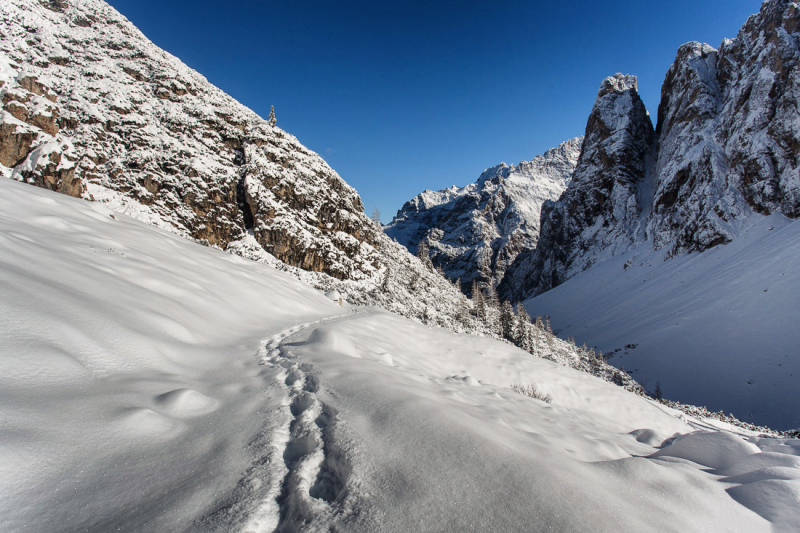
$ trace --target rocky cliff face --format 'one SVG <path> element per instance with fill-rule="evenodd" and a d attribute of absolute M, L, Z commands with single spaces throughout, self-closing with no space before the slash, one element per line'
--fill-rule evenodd
<path fill-rule="evenodd" d="M 486 327 L 462 309 L 468 304 L 451 283 L 421 263 L 380 231 L 364 214 L 360 197 L 316 154 L 302 145 L 295 137 L 246 108 L 171 55 L 155 46 L 118 12 L 100 0 L 6 0 L 0 7 L 0 175 L 70 195 L 105 203 L 117 211 L 190 238 L 282 269 L 323 290 L 336 289 L 350 303 L 376 304 L 406 316 L 459 331 L 484 331 Z"/>
<path fill-rule="evenodd" d="M 101 1 L 67 2 L 9 0 L 0 9 L 2 36 L 0 43 L 0 86 L 3 110 L 0 120 L 0 171 L 7 176 L 70 195 L 105 200 L 132 207 L 143 216 L 170 229 L 223 249 L 246 236 L 248 228 L 263 248 L 288 265 L 325 273 L 340 279 L 360 279 L 375 272 L 376 258 L 373 249 L 377 233 L 364 215 L 360 197 L 319 156 L 302 146 L 296 138 L 257 116 L 170 55 L 153 45 L 121 15 Z"/>
<path fill-rule="evenodd" d="M 559 284 L 569 277 L 591 266 L 601 254 L 612 254 L 631 246 L 640 230 L 642 207 L 637 191 L 645 179 L 648 160 L 653 147 L 654 132 L 650 118 L 638 94 L 636 77 L 619 74 L 604 80 L 600 88 L 588 122 L 579 159 L 570 185 L 557 202 L 546 202 L 542 209 L 542 229 L 537 249 L 519 255 L 500 287 L 501 295 L 515 299 L 534 290 L 541 292 Z"/>
<path fill-rule="evenodd" d="M 782 0 L 770 0 L 762 5 L 760 13 L 750 17 L 735 39 L 724 41 L 719 50 L 694 42 L 682 46 L 665 79 L 659 111 L 659 152 L 655 170 L 658 179 L 647 229 L 656 249 L 668 247 L 670 254 L 704 250 L 729 241 L 737 235 L 738 224 L 754 212 L 767 214 L 779 211 L 791 219 L 800 215 L 800 177 L 796 160 L 800 149 L 800 121 L 797 108 L 800 80 L 797 70 L 800 53 L 799 11 L 795 3 Z"/>
<path fill-rule="evenodd" d="M 707 249 L 734 239 L 745 221 L 755 213 L 768 214 L 778 211 L 793 219 L 800 215 L 800 178 L 797 158 L 800 147 L 800 123 L 797 106 L 800 82 L 797 66 L 800 55 L 800 13 L 796 4 L 785 0 L 764 1 L 760 13 L 750 17 L 735 39 L 724 41 L 719 50 L 694 41 L 681 46 L 663 84 L 656 133 L 652 132 L 641 104 L 604 107 L 603 102 L 618 89 L 608 90 L 610 84 L 634 95 L 636 86 L 620 75 L 603 83 L 587 127 L 583 151 L 573 181 L 559 201 L 543 207 L 541 243 L 534 253 L 518 257 L 501 289 L 508 296 L 517 299 L 544 292 L 608 256 L 622 253 L 634 245 L 644 244 L 667 251 L 667 257 Z M 620 109 L 619 122 L 606 121 Z M 617 141 L 607 141 L 620 131 Z"/>
<path fill-rule="evenodd" d="M 485 170 L 476 182 L 463 187 L 453 187 L 436 192 L 425 191 L 406 203 L 384 231 L 415 254 L 420 241 L 428 243 L 433 264 L 441 268 L 450 279 L 461 279 L 463 289 L 468 293 L 474 280 L 483 286 L 498 283 L 518 254 L 535 247 L 539 237 L 539 222 L 542 204 L 547 200 L 556 199 L 564 190 L 571 177 L 580 152 L 581 138 L 576 138 L 565 142 L 530 161 L 524 161 L 514 166 L 503 164 Z"/>

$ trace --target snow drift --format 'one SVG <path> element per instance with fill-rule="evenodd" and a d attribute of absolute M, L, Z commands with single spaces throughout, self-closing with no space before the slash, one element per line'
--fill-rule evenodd
<path fill-rule="evenodd" d="M 798 441 L 766 438 L 685 416 L 597 378 L 533 356 L 503 342 L 427 327 L 378 309 L 342 307 L 311 287 L 268 267 L 201 246 L 93 204 L 3 179 L 0 183 L 0 371 L 3 445 L 0 449 L 0 510 L 5 530 L 319 531 L 498 530 L 612 531 L 629 530 L 688 531 L 784 531 L 798 527 Z M 511 383 L 534 384 L 553 397 L 552 405 L 510 390 Z"/>

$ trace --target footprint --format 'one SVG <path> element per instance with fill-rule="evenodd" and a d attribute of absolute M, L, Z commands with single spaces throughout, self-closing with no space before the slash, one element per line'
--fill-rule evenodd
<path fill-rule="evenodd" d="M 339 445 L 339 441 L 335 436 L 337 429 L 336 425 L 335 410 L 322 403 L 322 412 L 315 422 L 322 431 L 322 442 L 324 458 L 320 466 L 314 485 L 310 488 L 309 495 L 313 498 L 322 500 L 328 503 L 332 503 L 341 497 L 345 493 L 348 479 L 352 471 L 352 466 L 345 450 Z"/>
<path fill-rule="evenodd" d="M 297 436 L 293 436 L 288 443 L 284 451 L 284 461 L 288 469 L 292 469 L 299 460 L 309 455 L 315 451 L 320 444 L 313 435 L 306 433 Z"/>
<path fill-rule="evenodd" d="M 290 406 L 290 410 L 292 414 L 295 418 L 300 416 L 304 412 L 311 407 L 314 403 L 314 398 L 309 394 L 304 392 L 295 397 L 292 401 Z"/>
<path fill-rule="evenodd" d="M 306 377 L 305 385 L 304 386 L 304 390 L 310 393 L 314 393 L 318 392 L 319 388 L 319 379 L 316 375 L 310 374 Z"/>

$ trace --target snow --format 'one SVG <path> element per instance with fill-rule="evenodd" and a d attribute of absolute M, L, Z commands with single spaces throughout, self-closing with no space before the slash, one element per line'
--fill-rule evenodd
<path fill-rule="evenodd" d="M 424 326 L 375 307 L 342 308 L 315 289 L 271 267 L 198 245 L 95 204 L 4 179 L 0 183 L 0 432 L 0 513 L 6 531 L 36 530 L 287 531 L 531 530 L 578 531 L 784 531 L 797 527 L 799 513 L 800 442 L 720 430 L 594 377 L 533 356 L 503 342 Z M 553 397 L 551 404 L 511 391 L 511 383 L 532 384 Z"/>
<path fill-rule="evenodd" d="M 706 251 L 664 260 L 664 251 L 654 252 L 648 242 L 611 260 L 603 261 L 554 289 L 526 302 L 526 307 L 532 315 L 548 315 L 561 338 L 574 337 L 578 343 L 597 347 L 606 354 L 616 351 L 609 362 L 628 371 L 652 393 L 658 381 L 666 398 L 732 413 L 744 421 L 781 429 L 800 428 L 800 398 L 795 392 L 800 372 L 800 361 L 796 356 L 800 335 L 796 322 L 796 306 L 800 296 L 800 271 L 795 267 L 800 259 L 800 225 L 778 214 L 767 217 L 752 215 L 739 237 L 729 244 Z"/>
<path fill-rule="evenodd" d="M 268 267 L 192 243 L 114 213 L 101 204 L 79 201 L 4 179 L 0 185 L 0 335 L 1 491 L 0 513 L 5 531 L 30 530 L 131 529 L 175 531 L 186 527 L 251 460 L 245 446 L 261 428 L 265 411 L 280 404 L 280 398 L 265 393 L 261 371 L 253 356 L 263 338 L 293 324 L 343 312 L 314 289 Z"/>

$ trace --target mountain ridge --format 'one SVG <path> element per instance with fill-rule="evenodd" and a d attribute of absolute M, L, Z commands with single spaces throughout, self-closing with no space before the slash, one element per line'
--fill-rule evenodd
<path fill-rule="evenodd" d="M 538 239 L 540 207 L 545 200 L 557 198 L 569 181 L 579 154 L 581 138 L 576 137 L 529 160 L 510 166 L 504 163 L 485 169 L 476 181 L 463 187 L 452 186 L 438 191 L 426 190 L 405 203 L 390 223 L 383 228 L 386 233 L 415 254 L 420 242 L 424 240 L 430 251 L 430 260 L 451 279 L 460 279 L 465 292 L 471 294 L 471 284 L 475 282 L 484 289 L 497 284 L 520 251 L 533 247 Z"/>
<path fill-rule="evenodd" d="M 596 114 L 611 85 L 630 79 L 623 91 L 638 99 L 635 77 L 619 75 L 604 80 L 587 125 L 582 157 L 573 181 L 560 199 L 543 207 L 541 238 L 536 250 L 518 256 L 500 293 L 515 300 L 545 292 L 605 258 L 623 253 L 635 244 L 649 241 L 654 249 L 668 248 L 667 257 L 706 250 L 734 239 L 751 213 L 768 214 L 779 211 L 793 219 L 800 215 L 800 170 L 796 159 L 800 151 L 800 117 L 796 108 L 799 81 L 796 68 L 800 58 L 798 5 L 786 0 L 767 0 L 758 14 L 751 16 L 733 40 L 725 39 L 719 49 L 693 41 L 681 46 L 665 78 L 655 133 L 644 108 L 628 107 L 618 125 L 641 130 L 622 141 L 620 154 L 606 151 L 609 128 Z M 611 175 L 616 175 L 614 183 L 603 183 Z M 575 200 L 582 196 L 582 206 Z"/>

